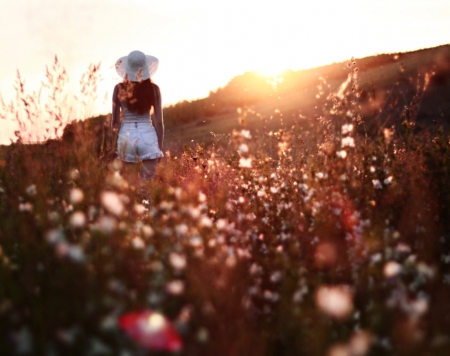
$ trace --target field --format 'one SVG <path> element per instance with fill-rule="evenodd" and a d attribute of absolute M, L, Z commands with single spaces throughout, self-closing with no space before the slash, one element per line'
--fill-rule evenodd
<path fill-rule="evenodd" d="M 0 354 L 5 355 L 317 355 L 448 355 L 450 351 L 450 184 L 450 136 L 448 130 L 448 94 L 450 60 L 444 46 L 441 67 L 433 67 L 437 57 L 420 53 L 405 59 L 406 80 L 398 80 L 400 63 L 365 69 L 359 67 L 359 60 L 341 64 L 336 79 L 321 77 L 322 88 L 313 87 L 303 94 L 293 93 L 241 107 L 229 114 L 168 128 L 166 156 L 157 170 L 155 179 L 140 186 L 133 167 L 124 167 L 118 160 L 108 161 L 108 122 L 103 117 L 66 128 L 63 139 L 37 144 L 14 143 L 0 148 Z"/>

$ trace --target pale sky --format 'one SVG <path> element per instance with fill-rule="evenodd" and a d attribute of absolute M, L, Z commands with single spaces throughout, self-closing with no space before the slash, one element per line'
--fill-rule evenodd
<path fill-rule="evenodd" d="M 0 70 L 0 91 L 7 100 L 13 98 L 12 88 L 17 68 L 26 80 L 26 90 L 36 90 L 45 76 L 45 66 L 52 64 L 55 54 L 68 72 L 72 85 L 76 87 L 81 76 L 90 63 L 101 63 L 103 81 L 99 90 L 99 97 L 108 99 L 97 101 L 95 113 L 110 113 L 109 100 L 114 85 L 120 79 L 115 72 L 114 64 L 117 59 L 137 49 L 160 58 L 160 67 L 153 80 L 160 86 L 165 106 L 185 99 L 189 100 L 207 96 L 209 91 L 225 85 L 233 77 L 250 70 L 257 70 L 267 74 L 275 74 L 287 68 L 295 70 L 381 53 L 407 51 L 450 43 L 450 0 L 275 0 L 61 0 L 0 0 L 0 47 L 2 51 Z M 11 124 L 5 123 L 1 143 Z"/>

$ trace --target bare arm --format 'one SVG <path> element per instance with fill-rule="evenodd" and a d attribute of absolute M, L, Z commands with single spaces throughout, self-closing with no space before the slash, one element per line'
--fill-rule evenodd
<path fill-rule="evenodd" d="M 159 87 L 156 85 L 154 85 L 155 93 L 154 118 L 155 116 L 154 122 L 155 120 L 155 128 L 158 138 L 158 144 L 161 151 L 163 150 L 164 132 L 164 126 L 163 119 L 162 106 L 161 95 Z"/>
<path fill-rule="evenodd" d="M 114 89 L 112 101 L 112 109 L 111 130 L 111 140 L 112 150 L 116 149 L 115 148 L 115 142 L 119 124 L 120 120 L 120 102 L 118 97 L 119 95 L 119 87 L 117 84 Z"/>

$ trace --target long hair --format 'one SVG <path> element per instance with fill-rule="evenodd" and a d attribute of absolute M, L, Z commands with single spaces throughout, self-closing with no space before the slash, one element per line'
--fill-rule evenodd
<path fill-rule="evenodd" d="M 127 107 L 130 112 L 136 113 L 141 115 L 149 112 L 151 108 L 155 103 L 155 97 L 153 85 L 151 79 L 147 79 L 140 82 L 135 82 L 127 81 L 120 83 L 119 88 L 119 100 L 126 103 Z"/>

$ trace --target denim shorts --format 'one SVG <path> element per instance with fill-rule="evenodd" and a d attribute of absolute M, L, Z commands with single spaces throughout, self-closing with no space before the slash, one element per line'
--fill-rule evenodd
<path fill-rule="evenodd" d="M 118 134 L 117 151 L 118 157 L 125 162 L 132 162 L 136 163 L 143 160 L 156 159 L 164 156 L 159 148 L 156 130 L 150 122 L 122 122 L 122 124 Z"/>

